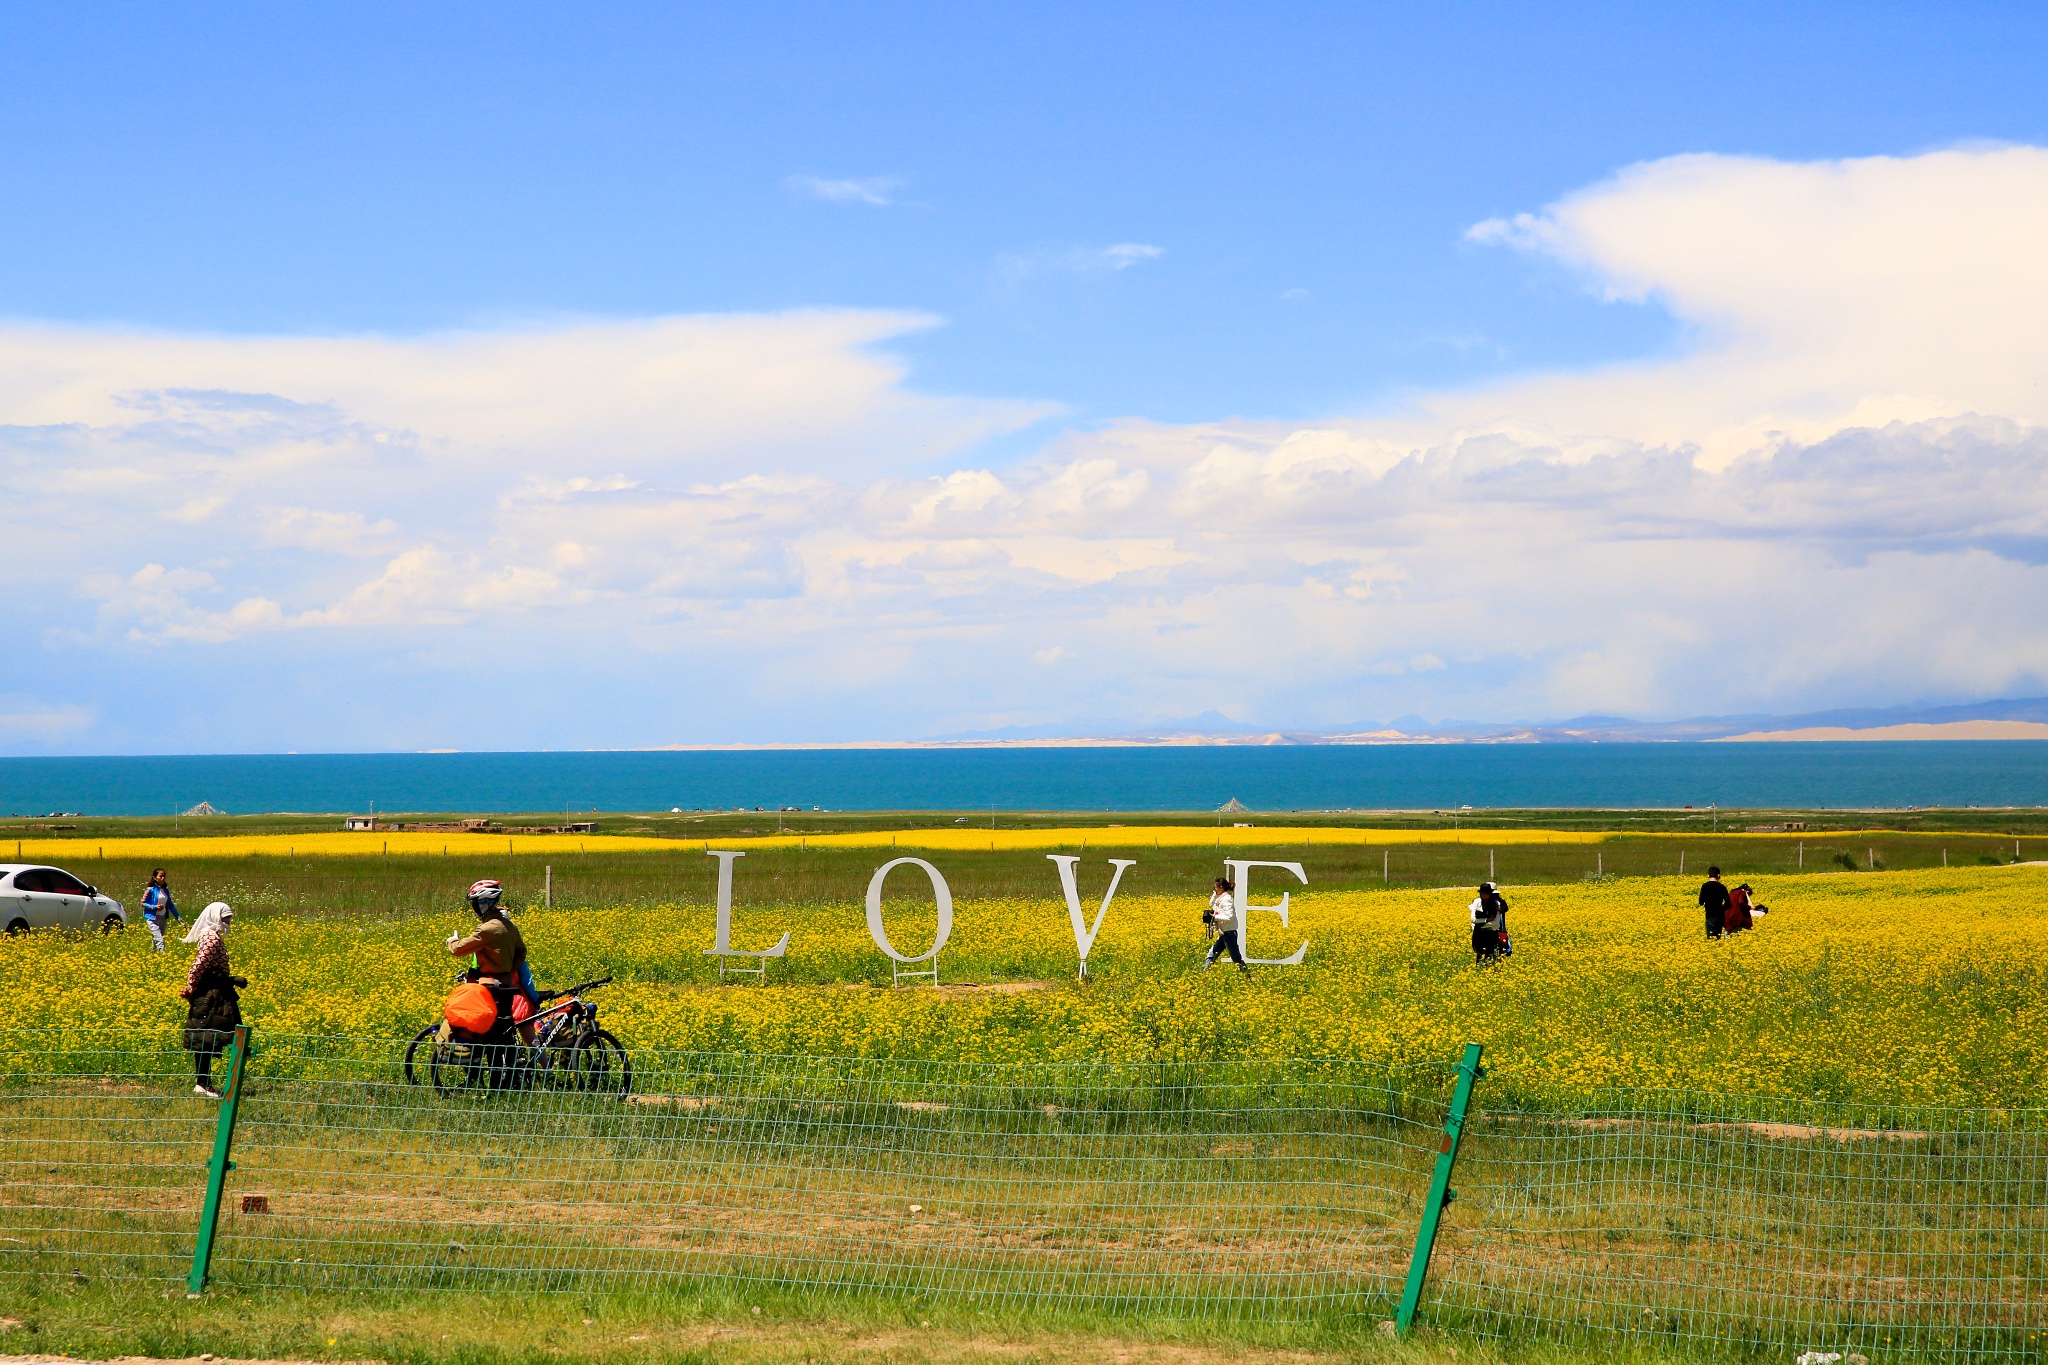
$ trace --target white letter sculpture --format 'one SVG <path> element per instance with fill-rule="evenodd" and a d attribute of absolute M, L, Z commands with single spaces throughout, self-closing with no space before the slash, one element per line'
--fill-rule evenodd
<path fill-rule="evenodd" d="M 1079 860 L 1076 855 L 1047 855 L 1057 866 L 1079 955 L 1079 979 L 1088 978 L 1088 956 L 1124 871 L 1135 864 L 1135 860 L 1110 859 L 1114 874 L 1092 925 L 1085 924 L 1077 885 L 1075 867 Z"/>
<path fill-rule="evenodd" d="M 719 957 L 719 972 L 721 981 L 728 972 L 728 958 L 743 957 L 755 959 L 758 966 L 752 968 L 730 967 L 734 973 L 759 975 L 765 980 L 767 959 L 784 956 L 791 936 L 787 931 L 771 949 L 756 952 L 733 949 L 730 945 L 730 925 L 732 905 L 732 860 L 745 854 L 737 851 L 707 851 L 708 855 L 719 860 L 715 946 L 704 953 Z"/>
<path fill-rule="evenodd" d="M 953 923 L 953 905 L 948 885 L 937 868 L 922 859 L 905 857 L 892 860 L 876 870 L 868 887 L 866 899 L 866 918 L 871 937 L 879 949 L 892 960 L 892 983 L 910 978 L 929 977 L 935 987 L 938 983 L 938 954 L 949 939 Z M 881 898 L 884 884 L 889 873 L 901 865 L 912 865 L 923 870 L 932 882 L 937 910 L 937 928 L 934 943 L 925 953 L 912 957 L 899 953 L 890 942 L 882 919 Z M 903 965 L 929 961 L 933 964 L 929 971 L 903 971 Z"/>
<path fill-rule="evenodd" d="M 1250 902 L 1250 869 L 1258 867 L 1275 868 L 1291 872 L 1305 886 L 1308 880 L 1300 863 L 1226 859 L 1231 880 L 1237 887 L 1237 906 L 1240 916 L 1240 945 L 1248 963 L 1264 965 L 1298 965 L 1303 961 L 1308 944 L 1306 940 L 1288 957 L 1277 959 L 1261 959 L 1250 956 L 1248 912 L 1255 910 L 1276 912 L 1283 927 L 1288 925 L 1289 893 L 1283 891 L 1282 900 L 1274 905 L 1255 905 Z"/>

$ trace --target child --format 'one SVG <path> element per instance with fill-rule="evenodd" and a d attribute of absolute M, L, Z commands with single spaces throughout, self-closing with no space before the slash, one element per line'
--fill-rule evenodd
<path fill-rule="evenodd" d="M 153 941 L 153 951 L 160 952 L 165 950 L 164 930 L 170 920 L 180 918 L 169 889 L 166 870 L 160 867 L 155 869 L 142 897 L 142 912 Z"/>

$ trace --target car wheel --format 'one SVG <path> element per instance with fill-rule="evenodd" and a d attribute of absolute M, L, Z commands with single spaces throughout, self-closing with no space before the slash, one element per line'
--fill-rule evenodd
<path fill-rule="evenodd" d="M 10 936 L 28 933 L 30 927 L 26 920 L 21 918 L 15 918 L 6 925 L 5 933 Z"/>
<path fill-rule="evenodd" d="M 119 915 L 109 913 L 104 918 L 101 925 L 102 932 L 108 934 L 119 932 L 126 927 L 125 922 Z"/>

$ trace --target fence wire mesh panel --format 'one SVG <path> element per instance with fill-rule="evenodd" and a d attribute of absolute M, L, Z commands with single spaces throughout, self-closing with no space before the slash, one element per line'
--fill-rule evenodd
<path fill-rule="evenodd" d="M 1433 1320 L 1502 1335 L 1638 1341 L 1744 1350 L 1780 1347 L 1883 1358 L 2043 1357 L 2048 1341 L 2048 1111 L 1917 1109 L 1635 1092 L 1562 1116 L 1478 1110 L 1466 1131 L 1455 1203 L 1440 1234 L 1427 1313 Z"/>
<path fill-rule="evenodd" d="M 420 1064 L 409 1084 L 399 1060 L 404 1044 L 260 1036 L 245 1090 L 212 1274 L 217 1284 L 336 1288 L 589 1290 L 722 1283 L 1174 1316 L 1289 1318 L 1385 1311 L 1400 1286 L 1447 1096 L 1448 1066 L 1400 1072 L 1340 1062 L 990 1065 L 634 1052 L 631 1097 L 577 1075 L 512 1077 L 513 1089 L 436 1083 Z M 115 1146 L 132 1113 L 174 1105 L 209 1129 L 213 1109 L 193 1099 L 106 1093 L 75 1115 Z M 192 1145 L 183 1207 L 196 1211 L 206 1152 Z"/>
<path fill-rule="evenodd" d="M 991 1065 L 634 1051 L 630 1088 L 618 1067 L 438 1068 L 418 1052 L 408 1080 L 405 1042 L 257 1035 L 212 1266 L 215 1284 L 333 1289 L 599 1291 L 756 1286 L 1179 1318 L 1388 1317 L 1406 1271 L 1446 1116 L 1453 1065 L 1400 1070 L 1328 1061 Z M 1433 1262 L 1420 1320 L 1505 1337 L 1700 1347 L 1715 1355 L 1791 1349 L 1951 1359 L 2048 1358 L 2048 1110 L 1913 1110 L 1629 1091 L 1564 1112 L 1489 1107 L 1480 1081 Z M 0 1032 L 0 1282 L 81 1275 L 177 1283 L 190 1266 L 219 1108 L 199 1096 L 175 1034 L 110 1035 Z"/>
<path fill-rule="evenodd" d="M 95 1045 L 55 1034 L 0 1034 L 0 1283 L 37 1273 L 168 1280 L 182 1278 L 190 1264 L 218 1115 L 212 1103 L 195 1096 L 192 1064 L 172 1034 Z"/>

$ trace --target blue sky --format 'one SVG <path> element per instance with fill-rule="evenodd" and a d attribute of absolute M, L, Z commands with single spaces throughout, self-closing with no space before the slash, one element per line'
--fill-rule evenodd
<path fill-rule="evenodd" d="M 2043 689 L 2048 660 L 2000 637 L 2039 594 L 2041 347 L 2009 310 L 2038 284 L 2024 237 L 2048 139 L 2048 14 L 2027 6 L 1741 8 L 1304 6 L 475 7 L 9 6 L 0 60 L 0 448 L 19 555 L 0 616 L 24 650 L 0 708 L 0 744 L 15 752 L 561 746 L 909 737 L 1011 726 L 1115 727 L 1215 708 L 1257 725 L 1331 725 L 1409 714 L 1509 718 L 1957 700 Z M 1925 335 L 1978 337 L 1984 366 L 1914 348 Z M 1317 451 L 1314 492 L 1278 485 L 1303 449 Z M 475 706 L 474 660 L 491 659 L 498 706 Z M 1740 669 L 1712 651 L 1731 629 L 1754 633 Z M 1840 288 L 1776 306 L 1845 260 Z M 1774 590 L 1788 572 L 1814 587 L 1810 610 Z M 1942 646 L 1899 649 L 1909 621 Z"/>
<path fill-rule="evenodd" d="M 1510 370 L 1636 355 L 1674 341 L 1657 310 L 1604 308 L 1569 277 L 1463 244 L 1470 223 L 1531 208 L 1638 161 L 1694 150 L 1803 159 L 1910 153 L 1969 139 L 2048 140 L 2039 62 L 2048 52 L 2048 13 L 2034 7 L 1721 7 L 1127 6 L 535 7 L 13 6 L 0 81 L 11 203 L 0 234 L 0 305 L 11 315 L 238 332 L 415 331 L 558 313 L 624 316 L 836 306 L 931 310 L 949 325 L 903 349 L 923 389 L 1055 398 L 1086 420 L 1138 414 L 1172 421 L 1341 414 L 1387 394 Z M 1163 248 L 1144 268 L 1011 280 L 1005 264 L 1128 241 Z M 817 199 L 790 185 L 793 177 L 882 182 L 889 206 Z"/>

